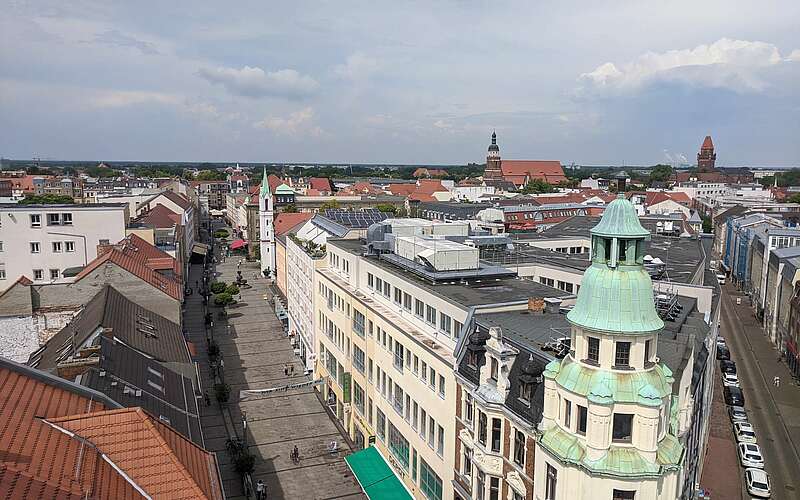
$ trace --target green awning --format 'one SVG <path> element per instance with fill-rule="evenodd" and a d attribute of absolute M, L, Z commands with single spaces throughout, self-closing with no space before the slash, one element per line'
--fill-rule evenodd
<path fill-rule="evenodd" d="M 408 492 L 405 487 L 380 454 L 374 447 L 370 447 L 347 456 L 345 459 L 367 496 L 371 500 L 412 500 L 412 496 Z"/>

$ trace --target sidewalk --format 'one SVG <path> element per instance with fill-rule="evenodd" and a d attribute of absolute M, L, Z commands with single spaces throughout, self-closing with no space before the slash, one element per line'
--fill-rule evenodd
<path fill-rule="evenodd" d="M 243 436 L 256 459 L 253 481 L 262 480 L 266 483 L 269 499 L 306 499 L 363 498 L 360 487 L 342 458 L 351 452 L 345 441 L 329 417 L 312 388 L 298 389 L 264 395 L 249 396 L 240 401 L 240 390 L 277 387 L 310 380 L 302 374 L 302 364 L 294 353 L 279 321 L 272 310 L 272 296 L 266 278 L 253 279 L 259 268 L 253 263 L 246 263 L 241 266 L 242 275 L 253 288 L 242 288 L 240 303 L 228 308 L 228 318 L 217 318 L 218 307 L 210 307 L 214 315 L 214 337 L 220 348 L 224 365 L 224 379 L 231 387 L 231 399 L 228 406 L 230 419 L 227 424 L 215 402 L 201 414 L 207 448 L 218 453 L 227 498 L 243 498 L 239 477 L 232 468 L 224 443 L 229 435 Z M 200 308 L 187 308 L 187 317 L 194 317 L 186 327 L 203 341 L 196 341 L 198 351 L 205 350 L 202 310 L 202 299 L 198 297 L 196 304 Z M 215 279 L 229 283 L 236 278 L 238 258 L 232 257 L 222 263 L 218 262 Z M 205 353 L 198 352 L 206 361 L 200 370 L 206 385 L 212 380 Z M 332 440 L 339 442 L 340 452 L 333 457 L 326 448 Z M 295 444 L 300 452 L 300 463 L 294 464 L 288 456 Z M 284 375 L 284 366 L 288 363 L 294 366 L 294 377 Z M 243 433 L 242 414 L 247 417 L 247 432 Z M 197 279 L 192 275 L 190 283 Z"/>

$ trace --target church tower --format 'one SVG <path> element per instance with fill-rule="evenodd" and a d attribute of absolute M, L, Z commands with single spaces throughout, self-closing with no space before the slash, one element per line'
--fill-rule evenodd
<path fill-rule="evenodd" d="M 698 172 L 713 172 L 715 169 L 716 154 L 711 136 L 706 136 L 702 144 L 699 152 L 697 158 Z"/>
<path fill-rule="evenodd" d="M 678 490 L 683 448 L 673 430 L 678 422 L 671 417 L 673 376 L 671 370 L 656 357 L 659 333 L 665 325 L 655 309 L 651 279 L 643 265 L 646 241 L 650 235 L 640 224 L 633 204 L 621 196 L 608 205 L 600 222 L 591 231 L 591 265 L 585 272 L 574 308 L 566 315 L 571 327 L 571 350 L 565 358 L 548 364 L 544 373 L 544 405 L 539 437 L 536 442 L 534 480 L 535 498 L 558 500 L 624 499 L 628 500 L 673 499 L 681 496 Z"/>
<path fill-rule="evenodd" d="M 491 138 L 491 143 L 489 147 L 488 146 L 487 161 L 484 176 L 484 180 L 498 180 L 502 179 L 501 162 L 500 154 L 496 139 L 496 133 L 493 131 Z"/>
<path fill-rule="evenodd" d="M 274 276 L 276 268 L 276 264 L 274 226 L 274 206 L 273 195 L 270 190 L 266 169 L 264 166 L 259 198 L 260 240 L 260 256 L 262 273 L 268 269 L 268 275 Z"/>

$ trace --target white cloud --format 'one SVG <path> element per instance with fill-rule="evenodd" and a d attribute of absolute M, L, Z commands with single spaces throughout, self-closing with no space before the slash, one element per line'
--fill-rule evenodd
<path fill-rule="evenodd" d="M 263 129 L 267 129 L 279 135 L 295 136 L 304 135 L 315 137 L 322 135 L 323 131 L 314 121 L 314 112 L 311 107 L 307 107 L 291 113 L 288 117 L 268 116 L 264 120 L 254 123 L 252 127 Z"/>
<path fill-rule="evenodd" d="M 381 65 L 378 60 L 361 52 L 357 52 L 347 57 L 345 65 L 337 65 L 334 69 L 334 73 L 341 78 L 352 80 L 361 80 L 370 77 L 380 69 Z"/>
<path fill-rule="evenodd" d="M 713 87 L 724 87 L 739 91 L 759 91 L 767 85 L 759 75 L 760 70 L 783 62 L 778 49 L 775 45 L 757 41 L 734 40 L 723 38 L 709 45 L 700 45 L 692 49 L 673 50 L 661 53 L 648 52 L 619 67 L 611 62 L 604 63 L 591 72 L 582 74 L 578 80 L 586 87 L 597 90 L 624 91 L 636 90 L 655 82 L 666 81 L 675 81 L 693 85 Z"/>
<path fill-rule="evenodd" d="M 283 69 L 272 72 L 266 72 L 258 67 L 245 66 L 240 69 L 224 67 L 210 68 L 201 68 L 198 72 L 200 76 L 213 84 L 220 84 L 231 94 L 247 97 L 256 98 L 269 96 L 278 97 L 284 97 L 290 99 L 301 99 L 314 93 L 319 87 L 318 82 L 309 76 L 303 75 L 292 69 Z"/>
<path fill-rule="evenodd" d="M 787 61 L 796 61 L 800 62 L 800 49 L 796 49 L 791 52 L 787 58 Z"/>
<path fill-rule="evenodd" d="M 155 55 L 160 53 L 156 48 L 155 44 L 144 40 L 139 39 L 134 36 L 124 33 L 116 29 L 111 29 L 95 35 L 93 43 L 104 45 L 135 49 L 146 55 Z"/>
<path fill-rule="evenodd" d="M 180 102 L 180 98 L 174 95 L 163 93 L 143 91 L 102 91 L 92 98 L 92 103 L 95 108 L 118 108 L 149 103 L 174 104 Z"/>

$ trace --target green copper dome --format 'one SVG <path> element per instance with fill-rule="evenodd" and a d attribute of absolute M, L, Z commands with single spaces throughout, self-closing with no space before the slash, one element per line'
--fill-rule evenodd
<path fill-rule="evenodd" d="M 263 198 L 269 196 L 270 194 L 268 178 L 266 170 L 266 167 L 263 167 L 263 173 L 260 190 L 260 196 Z"/>
<path fill-rule="evenodd" d="M 623 238 L 641 238 L 650 236 L 650 234 L 646 229 L 642 227 L 632 203 L 621 194 L 618 198 L 610 203 L 605 209 L 601 221 L 590 231 L 592 235 Z"/>
<path fill-rule="evenodd" d="M 585 271 L 574 307 L 566 318 L 574 325 L 592 330 L 624 334 L 647 333 L 662 329 L 664 325 L 655 308 L 651 278 L 642 265 L 643 241 L 650 235 L 641 225 L 631 202 L 623 198 L 619 198 L 608 205 L 599 224 L 591 230 L 593 254 L 591 266 Z"/>

